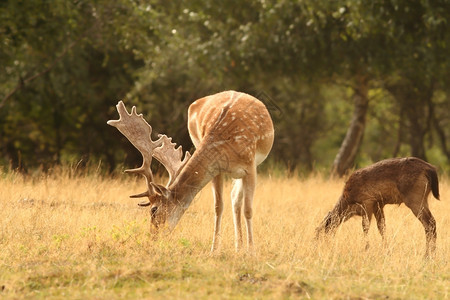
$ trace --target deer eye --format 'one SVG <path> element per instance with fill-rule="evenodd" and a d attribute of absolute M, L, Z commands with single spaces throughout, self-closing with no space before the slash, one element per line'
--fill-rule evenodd
<path fill-rule="evenodd" d="M 155 216 L 158 209 L 158 208 L 159 207 L 155 206 L 151 208 L 151 215 L 154 217 Z"/>

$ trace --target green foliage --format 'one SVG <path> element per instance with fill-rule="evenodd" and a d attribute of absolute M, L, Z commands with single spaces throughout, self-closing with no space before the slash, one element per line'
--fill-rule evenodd
<path fill-rule="evenodd" d="M 195 99 L 223 90 L 231 89 L 247 92 L 261 98 L 270 108 L 277 132 L 271 159 L 293 169 L 329 169 L 350 122 L 352 89 L 358 76 L 369 78 L 370 92 L 369 114 L 365 136 L 356 164 L 364 164 L 395 155 L 421 155 L 436 163 L 449 165 L 450 155 L 448 140 L 450 136 L 449 65 L 448 47 L 450 40 L 447 26 L 450 19 L 450 5 L 445 1 L 338 1 L 213 1 L 209 0 L 179 1 L 59 1 L 4 1 L 0 6 L 0 165 L 26 170 L 41 166 L 45 169 L 56 163 L 100 161 L 112 171 L 123 165 L 140 165 L 140 156 L 124 138 L 105 124 L 107 120 L 115 117 L 114 104 L 125 97 L 129 103 L 137 106 L 153 126 L 155 133 L 166 133 L 185 148 L 192 149 L 186 126 L 186 108 Z"/>

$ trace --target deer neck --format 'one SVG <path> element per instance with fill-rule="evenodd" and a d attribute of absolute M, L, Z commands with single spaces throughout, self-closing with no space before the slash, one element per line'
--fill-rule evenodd
<path fill-rule="evenodd" d="M 173 195 L 173 199 L 177 204 L 178 215 L 177 219 L 181 218 L 181 216 L 191 204 L 194 198 L 207 183 L 220 173 L 218 158 L 221 152 L 213 145 L 208 146 L 197 149 L 186 165 L 185 165 L 175 181 L 169 186 L 169 189 Z"/>

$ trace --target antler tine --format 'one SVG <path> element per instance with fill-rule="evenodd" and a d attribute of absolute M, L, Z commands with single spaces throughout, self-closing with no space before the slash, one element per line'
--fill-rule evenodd
<path fill-rule="evenodd" d="M 143 175 L 146 179 L 148 188 L 147 192 L 131 196 L 133 198 L 149 196 L 154 192 L 150 185 L 153 180 L 153 175 L 150 168 L 153 152 L 153 150 L 161 145 L 163 141 L 161 137 L 156 141 L 151 141 L 152 128 L 144 119 L 142 114 L 137 114 L 135 105 L 133 106 L 129 114 L 123 102 L 124 101 L 119 101 L 116 107 L 119 114 L 119 120 L 109 120 L 106 124 L 116 127 L 137 149 L 141 153 L 143 160 L 141 167 L 133 169 L 125 170 L 126 173 L 134 173 Z"/>
<path fill-rule="evenodd" d="M 166 186 L 168 187 L 175 179 L 192 155 L 188 151 L 187 150 L 182 160 L 183 154 L 181 146 L 175 148 L 176 144 L 172 142 L 172 138 L 168 137 L 165 135 L 158 135 L 162 141 L 162 145 L 159 147 L 154 149 L 153 155 L 167 170 L 169 174 L 169 180 Z"/>

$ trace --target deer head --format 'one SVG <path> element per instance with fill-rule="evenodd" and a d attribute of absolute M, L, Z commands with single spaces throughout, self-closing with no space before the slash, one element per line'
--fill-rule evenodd
<path fill-rule="evenodd" d="M 173 140 L 165 135 L 159 135 L 156 141 L 151 140 L 152 127 L 145 121 L 142 114 L 137 114 L 135 105 L 132 108 L 131 113 L 128 112 L 123 102 L 120 100 L 116 107 L 119 114 L 119 120 L 109 120 L 106 124 L 116 127 L 137 149 L 141 153 L 143 160 L 141 167 L 135 169 L 125 170 L 126 173 L 134 173 L 143 175 L 147 184 L 147 190 L 142 193 L 130 196 L 132 198 L 148 197 L 147 201 L 140 202 L 138 206 L 151 206 L 151 222 L 157 229 L 161 224 L 165 224 L 168 216 L 173 215 L 178 206 L 176 204 L 173 196 L 167 187 L 172 183 L 191 157 L 189 151 L 183 156 L 182 147 L 175 148 L 176 144 L 171 142 Z M 167 169 L 169 175 L 169 179 L 165 186 L 153 182 L 153 175 L 150 167 L 153 156 Z M 168 220 L 169 226 L 173 227 L 171 220 Z"/>

